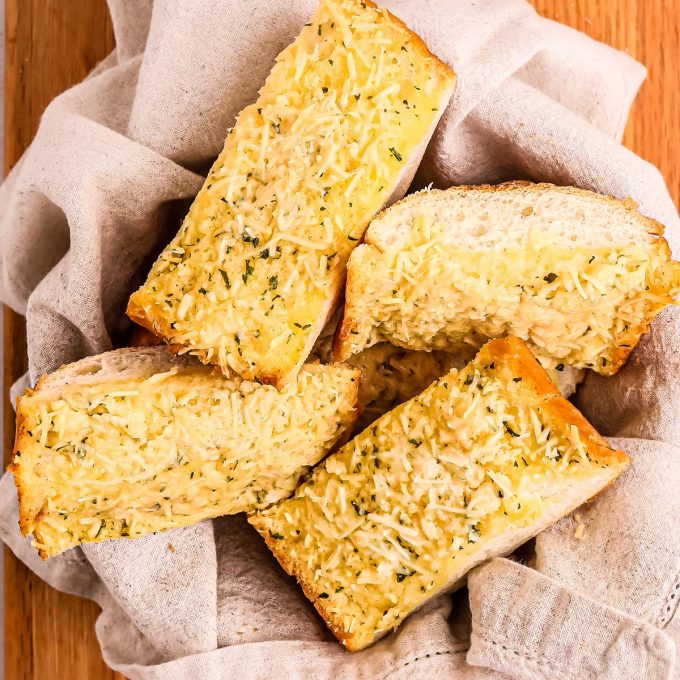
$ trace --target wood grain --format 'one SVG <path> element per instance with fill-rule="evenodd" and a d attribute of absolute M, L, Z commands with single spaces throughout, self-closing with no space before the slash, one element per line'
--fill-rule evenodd
<path fill-rule="evenodd" d="M 4 174 L 9 172 L 33 137 L 44 109 L 55 96 L 83 78 L 114 47 L 113 34 L 105 0 L 5 0 L 5 43 Z M 4 547 L 5 649 L 4 677 L 13 680 L 111 680 L 124 678 L 105 667 L 94 632 L 94 623 L 99 611 L 94 602 L 57 592 L 35 576 Z M 14 434 L 13 411 L 7 397 L 9 386 L 26 371 L 25 325 L 22 317 L 4 308 L 4 441 L 5 463 L 12 449 Z"/>
<path fill-rule="evenodd" d="M 531 0 L 538 13 L 576 28 L 590 36 L 625 52 L 648 67 L 648 77 L 633 105 L 623 144 L 661 169 L 677 207 L 680 203 L 680 78 L 677 73 L 680 68 L 680 0 Z"/>
<path fill-rule="evenodd" d="M 627 146 L 659 167 L 666 179 L 676 204 L 680 201 L 680 85 L 677 74 L 680 66 L 680 0 L 533 0 L 533 4 L 542 15 L 575 27 L 626 52 L 647 65 L 650 75 L 635 103 L 624 139 Z M 5 89 L 5 173 L 9 171 L 33 137 L 43 109 L 56 94 L 79 80 L 113 48 L 113 38 L 104 0 L 6 0 Z M 5 678 L 13 680 L 107 680 L 123 678 L 103 665 L 93 630 L 98 607 L 88 601 L 56 592 L 35 577 L 5 549 Z M 26 369 L 25 330 L 22 318 L 5 308 L 4 360 L 5 370 L 4 392 Z M 5 397 L 5 458 L 13 443 L 13 410 Z"/>

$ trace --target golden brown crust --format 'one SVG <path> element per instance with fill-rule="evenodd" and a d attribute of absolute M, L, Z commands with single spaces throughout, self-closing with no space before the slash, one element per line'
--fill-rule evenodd
<path fill-rule="evenodd" d="M 332 633 L 349 651 L 357 651 L 361 648 L 352 646 L 352 635 L 348 633 L 340 626 L 334 623 L 332 614 L 326 608 L 323 599 L 317 596 L 312 586 L 296 568 L 286 552 L 278 549 L 278 539 L 271 536 L 268 530 L 258 527 L 258 515 L 249 513 L 249 521 L 262 537 L 270 550 L 284 571 L 291 576 L 295 577 L 304 594 L 308 598 Z"/>
<path fill-rule="evenodd" d="M 15 442 L 11 462 L 7 467 L 7 471 L 13 474 L 18 496 L 19 506 L 19 525 L 23 535 L 29 534 L 29 522 L 33 519 L 28 515 L 27 501 L 27 490 L 25 490 L 24 485 L 19 473 L 20 472 L 21 462 L 17 462 L 16 456 L 22 449 L 23 442 L 25 438 L 25 417 L 21 408 L 22 396 L 17 399 L 17 410 L 15 422 Z"/>
<path fill-rule="evenodd" d="M 340 316 L 333 339 L 331 349 L 332 357 L 334 361 L 346 361 L 351 355 L 349 336 L 354 325 L 350 320 L 352 316 L 350 313 L 353 306 L 347 299 Z M 348 290 L 351 282 L 351 273 L 348 268 L 346 283 L 346 290 Z"/>
<path fill-rule="evenodd" d="M 597 372 L 606 376 L 611 376 L 615 374 L 624 366 L 632 352 L 640 341 L 642 336 L 648 331 L 654 317 L 647 316 L 641 324 L 630 326 L 626 339 L 626 346 L 620 345 L 611 351 L 608 364 L 604 367 L 599 367 Z M 668 260 L 672 262 L 672 254 L 667 240 L 663 237 L 664 229 L 663 225 L 648 218 L 643 218 L 659 226 L 656 232 L 651 231 L 652 225 L 648 225 L 651 230 L 647 232 L 658 237 L 657 242 L 664 252 Z M 680 264 L 676 263 L 676 280 L 674 284 L 675 288 L 680 287 Z M 632 205 L 632 209 L 637 210 L 637 204 L 631 199 L 625 199 L 624 203 L 628 202 Z"/>
<path fill-rule="evenodd" d="M 136 301 L 135 294 L 129 299 L 126 311 L 127 316 L 134 322 L 147 330 L 151 333 L 163 339 L 166 337 L 164 333 L 162 333 L 160 328 L 156 328 L 154 322 L 147 316 L 145 311 Z"/>
<path fill-rule="evenodd" d="M 560 394 L 559 390 L 522 340 L 514 335 L 489 341 L 479 352 L 485 352 L 505 365 L 515 375 L 522 376 L 525 387 L 532 388 L 539 397 L 546 397 L 541 407 L 554 418 L 576 427 L 587 450 L 598 457 L 615 458 L 618 463 L 628 464 L 630 458 L 622 451 L 612 449 L 595 429 L 576 408 Z"/>
<path fill-rule="evenodd" d="M 423 57 L 433 59 L 436 69 L 443 78 L 451 80 L 450 87 L 454 88 L 456 83 L 457 77 L 453 69 L 431 52 L 420 36 L 414 32 L 400 19 L 391 13 L 389 10 L 382 8 L 382 12 L 388 17 L 390 21 L 398 26 L 408 33 L 414 45 L 421 53 Z M 366 0 L 365 4 L 373 8 L 381 9 L 375 3 L 370 0 Z"/>
<path fill-rule="evenodd" d="M 131 330 L 129 338 L 129 345 L 132 347 L 144 347 L 155 346 L 163 344 L 163 339 L 159 337 L 144 327 L 137 324 L 135 324 Z"/>
<path fill-rule="evenodd" d="M 610 352 L 610 360 L 606 367 L 598 367 L 597 373 L 608 377 L 614 375 L 624 366 L 627 361 L 629 356 L 651 324 L 651 320 L 637 326 L 631 326 L 629 330 L 630 335 L 628 347 L 619 346 Z"/>
<path fill-rule="evenodd" d="M 26 420 L 21 404 L 23 396 L 17 399 L 16 430 L 12 460 L 7 467 L 7 471 L 12 473 L 17 491 L 19 511 L 19 525 L 22 535 L 29 536 L 32 532 L 31 527 L 41 516 L 43 510 L 36 510 L 31 502 L 32 496 L 21 474 L 21 457 L 18 463 L 16 457 L 18 452 L 22 451 L 24 442 L 29 439 L 26 434 L 25 424 Z M 49 553 L 40 548 L 36 548 L 39 556 L 43 560 L 49 559 Z M 38 389 L 38 384 L 34 390 L 29 389 L 25 392 L 27 396 L 33 393 Z M 39 529 L 32 533 L 40 540 Z M 48 376 L 42 376 L 40 380 L 42 381 Z"/>

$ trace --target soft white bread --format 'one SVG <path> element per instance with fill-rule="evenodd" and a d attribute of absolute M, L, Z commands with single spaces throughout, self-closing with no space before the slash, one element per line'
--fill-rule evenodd
<path fill-rule="evenodd" d="M 454 351 L 467 344 L 477 348 L 488 339 L 512 333 L 523 338 L 546 368 L 559 371 L 565 367 L 588 368 L 608 376 L 618 371 L 654 317 L 680 289 L 680 263 L 673 261 L 660 224 L 640 214 L 634 201 L 622 201 L 570 187 L 515 182 L 497 186 L 460 187 L 411 195 L 376 217 L 367 231 L 366 240 L 350 257 L 344 314 L 334 345 L 334 358 L 341 360 L 381 340 L 412 349 Z"/>
<path fill-rule="evenodd" d="M 461 585 L 468 571 L 490 557 L 509 552 L 593 496 L 613 480 L 627 466 L 628 458 L 623 452 L 612 450 L 574 407 L 565 400 L 521 340 L 512 337 L 490 341 L 462 371 L 453 370 L 416 397 L 387 414 L 317 466 L 292 497 L 249 517 L 285 570 L 295 577 L 337 638 L 351 651 L 360 650 L 399 625 L 412 611 L 437 594 Z"/>
<path fill-rule="evenodd" d="M 455 76 L 403 23 L 368 0 L 324 0 L 296 40 L 280 54 L 255 103 L 241 112 L 180 230 L 156 262 L 145 284 L 129 300 L 128 315 L 182 352 L 188 351 L 220 369 L 281 388 L 293 379 L 341 297 L 349 254 L 361 239 L 369 221 L 381 208 L 405 194 L 429 139 L 454 90 Z"/>
<path fill-rule="evenodd" d="M 118 350 L 78 361 L 42 378 L 37 385 L 18 400 L 16 441 L 12 466 L 19 494 L 21 530 L 34 536 L 34 544 L 42 557 L 52 556 L 84 542 L 145 535 L 160 530 L 189 525 L 210 517 L 262 508 L 290 494 L 306 470 L 329 452 L 351 429 L 356 418 L 358 370 L 338 365 L 303 367 L 296 380 L 281 393 L 274 388 L 218 374 L 191 357 L 174 357 L 165 346 Z"/>

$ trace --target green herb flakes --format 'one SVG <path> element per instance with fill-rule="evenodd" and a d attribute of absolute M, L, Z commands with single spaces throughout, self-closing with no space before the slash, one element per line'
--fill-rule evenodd
<path fill-rule="evenodd" d="M 516 432 L 510 427 L 506 421 L 504 421 L 505 430 L 513 437 L 518 437 L 521 435 L 520 434 Z"/>
<path fill-rule="evenodd" d="M 361 508 L 357 501 L 352 499 L 351 504 L 355 511 L 357 515 L 362 516 L 366 516 L 367 512 L 365 509 Z"/>
<path fill-rule="evenodd" d="M 245 272 L 242 276 L 243 284 L 247 285 L 248 278 L 252 275 L 254 271 L 254 267 L 250 264 L 250 259 L 245 260 Z"/>
<path fill-rule="evenodd" d="M 221 275 L 225 285 L 227 289 L 231 289 L 231 285 L 227 272 L 222 269 L 217 270 L 219 271 Z"/>

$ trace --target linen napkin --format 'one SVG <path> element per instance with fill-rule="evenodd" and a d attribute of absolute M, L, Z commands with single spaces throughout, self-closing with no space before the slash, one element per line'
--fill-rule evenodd
<path fill-rule="evenodd" d="M 399 630 L 362 653 L 348 654 L 334 641 L 294 583 L 280 569 L 241 515 L 135 540 L 90 545 L 42 563 L 18 530 L 14 482 L 7 473 L 0 483 L 0 536 L 25 563 L 55 587 L 95 599 L 103 609 L 96 628 L 106 663 L 133 679 L 319 678 L 586 679 L 678 678 L 675 656 L 680 637 L 680 418 L 680 313 L 674 308 L 659 316 L 623 371 L 611 379 L 590 375 L 578 394 L 579 406 L 593 423 L 633 457 L 630 470 L 592 503 L 538 536 L 529 564 L 498 558 L 472 572 L 468 591 L 441 596 L 409 618 Z M 110 348 L 129 326 L 124 314 L 127 297 L 144 278 L 156 252 L 170 239 L 238 112 L 254 99 L 278 52 L 293 40 L 315 7 L 311 0 L 136 0 L 109 0 L 117 48 L 85 81 L 58 97 L 46 110 L 34 142 L 0 189 L 0 292 L 4 301 L 27 318 L 30 375 L 14 392 L 63 363 Z M 381 3 L 406 22 L 459 76 L 459 86 L 434 136 L 416 178 L 415 188 L 525 178 L 573 185 L 639 201 L 642 212 L 663 222 L 677 258 L 680 245 L 680 219 L 657 170 L 619 145 L 629 108 L 646 72 L 623 54 L 537 15 L 524 0 L 387 0 Z"/>

